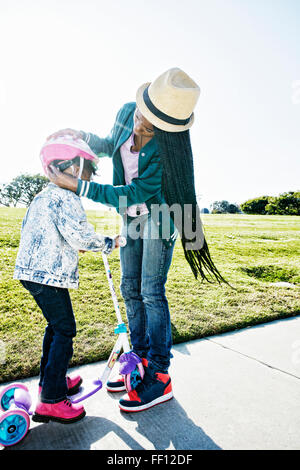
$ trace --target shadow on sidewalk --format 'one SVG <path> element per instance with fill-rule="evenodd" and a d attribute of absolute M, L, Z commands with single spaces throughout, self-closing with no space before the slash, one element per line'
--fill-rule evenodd
<path fill-rule="evenodd" d="M 122 413 L 125 419 L 136 422 L 137 426 L 136 431 L 148 439 L 153 445 L 155 450 L 164 450 L 168 449 L 183 450 L 221 450 L 221 448 L 199 427 L 188 417 L 186 413 L 177 400 L 174 398 L 166 404 L 159 405 L 141 413 Z"/>
<path fill-rule="evenodd" d="M 118 437 L 118 441 L 123 441 L 126 447 L 137 450 L 144 450 L 144 448 L 132 437 L 118 425 L 105 418 L 89 416 L 86 416 L 84 419 L 76 423 L 66 425 L 58 423 L 52 422 L 45 424 L 40 424 L 33 427 L 23 441 L 16 445 L 5 449 L 5 451 L 14 450 L 89 450 L 93 447 L 102 450 L 106 449 L 100 445 L 94 446 L 92 445 L 104 438 L 107 434 L 112 433 Z M 113 445 L 107 450 L 114 449 Z"/>
<path fill-rule="evenodd" d="M 25 439 L 15 446 L 6 448 L 5 451 L 20 450 L 87 450 L 91 449 L 106 450 L 115 450 L 128 448 L 134 450 L 163 450 L 167 449 L 184 450 L 210 449 L 221 450 L 219 446 L 199 427 L 190 419 L 174 397 L 168 404 L 155 407 L 142 413 L 122 413 L 126 425 L 126 420 L 138 423 L 134 433 L 138 433 L 148 440 L 152 445 L 144 447 L 138 443 L 138 436 L 133 437 L 121 427 L 108 419 L 99 417 L 87 416 L 80 422 L 67 425 L 51 422 L 47 424 L 35 425 L 29 432 Z M 100 441 L 111 432 L 113 441 L 109 447 Z M 120 448 L 120 440 L 124 443 Z"/>

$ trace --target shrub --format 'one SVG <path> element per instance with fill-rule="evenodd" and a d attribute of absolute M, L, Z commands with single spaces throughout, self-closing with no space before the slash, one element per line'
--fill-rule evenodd
<path fill-rule="evenodd" d="M 248 214 L 266 214 L 266 207 L 269 201 L 269 197 L 267 196 L 263 196 L 257 198 L 251 199 L 241 204 L 241 207 L 242 211 Z"/>
<path fill-rule="evenodd" d="M 300 215 L 300 192 L 289 192 L 281 194 L 279 197 L 270 197 L 269 202 L 266 206 L 266 213 L 272 215 L 274 214 L 279 215 Z"/>

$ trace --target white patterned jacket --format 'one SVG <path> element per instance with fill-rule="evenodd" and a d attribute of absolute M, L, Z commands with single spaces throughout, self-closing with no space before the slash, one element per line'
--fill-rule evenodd
<path fill-rule="evenodd" d="M 14 279 L 24 280 L 64 288 L 78 288 L 79 283 L 78 264 L 78 250 L 95 251 L 102 251 L 108 255 L 114 247 L 114 240 L 96 233 L 92 225 L 87 222 L 87 217 L 79 197 L 74 192 L 60 188 L 51 182 L 47 187 L 36 196 L 29 207 L 22 223 L 21 238 L 15 266 Z"/>

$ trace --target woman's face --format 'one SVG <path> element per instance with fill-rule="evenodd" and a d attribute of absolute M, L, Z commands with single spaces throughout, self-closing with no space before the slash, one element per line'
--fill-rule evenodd
<path fill-rule="evenodd" d="M 139 136 L 148 137 L 152 138 L 154 135 L 154 130 L 153 126 L 141 113 L 137 107 L 134 114 L 134 128 L 133 130 L 135 135 Z"/>

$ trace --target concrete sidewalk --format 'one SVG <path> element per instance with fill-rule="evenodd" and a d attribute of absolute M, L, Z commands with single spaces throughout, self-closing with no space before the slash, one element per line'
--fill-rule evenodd
<path fill-rule="evenodd" d="M 22 442 L 8 450 L 34 449 L 56 450 L 61 449 L 143 450 L 250 449 L 300 449 L 300 316 L 249 328 L 226 334 L 211 337 L 174 346 L 172 364 L 170 371 L 173 382 L 174 398 L 167 403 L 159 405 L 145 412 L 128 414 L 121 413 L 118 407 L 118 400 L 123 394 L 108 394 L 104 388 L 85 402 L 87 416 L 80 422 L 68 425 L 55 423 L 43 424 L 32 423 L 30 432 Z M 101 362 L 73 369 L 82 375 L 83 379 L 93 379 L 99 376 L 105 363 Z M 36 398 L 38 378 L 23 380 Z"/>

